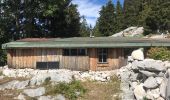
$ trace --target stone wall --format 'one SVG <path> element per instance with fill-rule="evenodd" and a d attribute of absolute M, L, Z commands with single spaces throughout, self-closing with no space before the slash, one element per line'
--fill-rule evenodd
<path fill-rule="evenodd" d="M 168 74 L 168 70 L 170 67 L 170 62 L 166 61 L 155 60 L 151 59 L 137 60 L 132 59 L 132 57 L 128 57 L 131 59 L 128 59 L 128 65 L 127 65 L 123 67 L 119 70 L 119 74 L 121 78 L 121 89 L 123 93 L 122 94 L 122 100 L 135 100 L 133 99 L 140 100 L 146 99 L 157 100 L 165 100 L 166 96 L 167 80 L 169 79 L 165 76 Z M 168 96 L 168 93 L 167 94 Z"/>

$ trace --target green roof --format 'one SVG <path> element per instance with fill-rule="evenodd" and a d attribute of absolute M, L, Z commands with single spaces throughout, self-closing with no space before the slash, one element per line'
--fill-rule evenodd
<path fill-rule="evenodd" d="M 132 38 L 110 37 L 96 37 L 92 38 L 88 37 L 76 37 L 72 38 L 61 38 L 43 39 L 34 39 L 36 38 L 25 39 L 17 41 L 6 43 L 2 45 L 2 49 L 6 49 L 21 48 L 115 48 L 136 47 L 142 47 L 159 46 L 163 46 L 170 47 L 170 39 L 158 39 L 140 38 Z"/>

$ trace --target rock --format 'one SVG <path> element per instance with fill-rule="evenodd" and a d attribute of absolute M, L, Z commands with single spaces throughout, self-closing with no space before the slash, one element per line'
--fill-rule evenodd
<path fill-rule="evenodd" d="M 149 77 L 149 78 L 145 80 L 144 85 L 145 88 L 150 89 L 156 88 L 158 85 L 156 79 L 153 77 Z"/>
<path fill-rule="evenodd" d="M 133 91 L 127 91 L 121 94 L 121 100 L 136 100 L 134 99 L 134 95 Z M 113 98 L 113 100 L 114 100 L 114 99 Z"/>
<path fill-rule="evenodd" d="M 147 77 L 156 76 L 158 76 L 153 72 L 151 72 L 143 70 L 139 70 L 139 72 L 147 76 Z"/>
<path fill-rule="evenodd" d="M 19 100 L 26 100 L 24 95 L 21 93 L 20 93 L 17 98 Z"/>
<path fill-rule="evenodd" d="M 65 97 L 62 95 L 60 94 L 56 96 L 52 99 L 55 100 L 65 100 Z"/>
<path fill-rule="evenodd" d="M 52 100 L 52 97 L 50 96 L 41 96 L 37 99 L 40 100 Z"/>
<path fill-rule="evenodd" d="M 120 32 L 113 35 L 111 36 L 114 37 L 137 37 L 142 35 L 144 31 L 144 28 L 142 27 L 130 27 Z"/>
<path fill-rule="evenodd" d="M 137 68 L 138 66 L 138 69 L 143 70 L 145 70 L 153 72 L 159 72 L 163 71 L 161 72 L 166 71 L 166 68 L 163 63 L 158 62 L 154 61 L 151 61 L 146 60 L 138 62 L 137 66 L 138 64 Z"/>
<path fill-rule="evenodd" d="M 147 92 L 147 96 L 145 96 L 149 98 L 147 99 L 153 99 L 151 100 L 155 99 L 154 100 L 160 97 L 160 93 L 159 90 L 160 92 L 159 88 L 155 89 L 149 90 Z"/>
<path fill-rule="evenodd" d="M 144 60 L 144 56 L 143 49 L 141 47 L 140 49 L 134 50 L 131 55 L 133 59 L 138 60 Z"/>
<path fill-rule="evenodd" d="M 130 83 L 131 88 L 133 91 L 138 84 L 138 82 L 132 82 L 133 83 Z"/>
<path fill-rule="evenodd" d="M 156 77 L 156 80 L 158 84 L 161 84 L 163 80 L 163 77 Z"/>
<path fill-rule="evenodd" d="M 30 85 L 33 85 L 31 86 L 36 85 L 40 85 L 44 83 L 46 79 L 48 79 L 49 78 L 50 80 L 50 76 L 45 74 L 44 74 L 42 75 L 37 75 L 30 79 Z"/>
<path fill-rule="evenodd" d="M 9 89 L 22 89 L 27 88 L 25 87 L 29 85 L 29 81 L 28 80 L 26 81 L 21 81 L 21 82 L 17 80 L 13 80 L 13 81 L 6 83 L 5 83 L 1 85 L 0 86 L 0 90 Z"/>
<path fill-rule="evenodd" d="M 128 56 L 128 62 L 133 62 L 134 60 L 132 56 Z"/>
<path fill-rule="evenodd" d="M 133 81 L 137 81 L 138 75 L 138 73 L 131 72 L 130 77 L 130 79 L 133 83 Z"/>
<path fill-rule="evenodd" d="M 141 84 L 136 86 L 134 90 L 134 94 L 137 100 L 143 100 L 143 97 L 147 96 L 146 95 L 146 93 L 143 87 L 143 86 L 142 82 Z"/>
<path fill-rule="evenodd" d="M 45 94 L 45 88 L 44 87 L 40 87 L 36 89 L 26 89 L 22 92 L 25 94 L 30 97 L 35 97 L 40 96 L 44 94 Z"/>
<path fill-rule="evenodd" d="M 160 97 L 159 97 L 155 100 L 166 100 L 164 98 Z"/>
<path fill-rule="evenodd" d="M 160 87 L 160 95 L 164 98 L 165 98 L 166 92 L 167 79 L 164 79 L 161 84 Z"/>

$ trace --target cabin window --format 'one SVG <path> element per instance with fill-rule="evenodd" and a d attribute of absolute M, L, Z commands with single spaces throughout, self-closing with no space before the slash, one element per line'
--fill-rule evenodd
<path fill-rule="evenodd" d="M 107 63 L 108 51 L 108 49 L 102 48 L 100 49 L 98 49 L 98 62 L 101 63 Z"/>
<path fill-rule="evenodd" d="M 63 55 L 66 56 L 86 56 L 86 49 L 63 49 Z"/>

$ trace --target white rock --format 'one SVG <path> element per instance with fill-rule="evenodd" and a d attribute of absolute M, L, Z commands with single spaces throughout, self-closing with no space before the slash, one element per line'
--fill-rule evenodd
<path fill-rule="evenodd" d="M 159 97 L 155 100 L 166 100 L 164 98 L 160 97 Z"/>
<path fill-rule="evenodd" d="M 139 65 L 137 67 L 142 70 L 153 71 L 151 72 L 156 71 L 154 72 L 166 71 L 167 68 L 165 67 L 163 63 L 155 62 L 157 61 L 153 61 L 143 60 L 145 61 L 140 61 L 136 64 Z"/>
<path fill-rule="evenodd" d="M 152 89 L 157 87 L 158 85 L 156 79 L 153 77 L 149 77 L 146 81 L 145 79 L 144 86 L 145 87 L 148 89 Z"/>
<path fill-rule="evenodd" d="M 143 86 L 142 82 L 141 84 L 136 86 L 134 90 L 134 94 L 137 100 L 143 100 L 143 97 L 147 96 L 146 95 L 146 93 L 143 87 Z"/>
<path fill-rule="evenodd" d="M 138 84 L 138 82 L 133 82 L 131 83 L 130 84 L 133 91 Z"/>
<path fill-rule="evenodd" d="M 144 28 L 142 27 L 130 27 L 120 32 L 113 35 L 111 36 L 114 37 L 131 37 L 135 36 L 142 35 L 144 31 Z"/>
<path fill-rule="evenodd" d="M 56 96 L 52 99 L 55 100 L 65 100 L 65 97 L 62 95 L 60 94 Z"/>
<path fill-rule="evenodd" d="M 158 76 L 153 72 L 143 70 L 139 70 L 139 72 L 140 72 L 148 77 L 154 76 Z"/>
<path fill-rule="evenodd" d="M 41 96 L 37 99 L 40 100 L 52 100 L 52 97 L 50 96 Z"/>
<path fill-rule="evenodd" d="M 148 96 L 152 98 L 150 98 L 148 99 L 153 99 L 153 98 L 156 99 L 160 97 L 160 92 L 159 88 L 156 89 L 148 90 L 147 92 L 147 96 L 146 97 L 148 97 Z"/>
<path fill-rule="evenodd" d="M 160 87 L 160 95 L 164 98 L 165 98 L 166 92 L 167 79 L 164 78 L 164 79 L 161 84 Z"/>
<path fill-rule="evenodd" d="M 0 90 L 9 89 L 22 89 L 27 88 L 25 87 L 29 85 L 29 81 L 28 80 L 26 81 L 21 81 L 21 82 L 17 80 L 13 80 L 13 81 L 6 83 L 5 83 L 1 85 L 0 86 Z"/>
<path fill-rule="evenodd" d="M 22 92 L 25 94 L 30 97 L 34 97 L 41 96 L 44 94 L 45 94 L 45 88 L 44 87 L 40 87 L 36 89 L 26 89 Z"/>
<path fill-rule="evenodd" d="M 137 49 L 139 50 L 134 50 L 131 55 L 133 59 L 138 60 L 144 60 L 144 56 L 143 49 Z"/>
<path fill-rule="evenodd" d="M 162 77 L 156 77 L 156 80 L 158 84 L 161 84 L 164 78 Z"/>
<path fill-rule="evenodd" d="M 24 95 L 21 93 L 20 93 L 17 98 L 19 100 L 26 100 Z"/>

